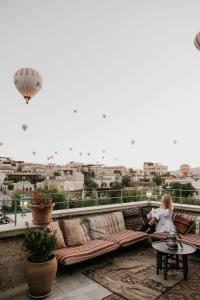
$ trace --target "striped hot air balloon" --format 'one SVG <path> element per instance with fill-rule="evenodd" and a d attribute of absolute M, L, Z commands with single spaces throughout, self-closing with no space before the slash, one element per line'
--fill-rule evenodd
<path fill-rule="evenodd" d="M 198 50 L 200 51 L 200 32 L 198 32 L 195 37 L 194 42 L 195 45 Z"/>
<path fill-rule="evenodd" d="M 30 100 L 35 94 L 39 92 L 39 91 L 42 87 L 42 81 L 43 83 L 42 77 L 36 70 L 29 68 L 24 68 L 17 70 L 14 76 L 14 83 L 16 87 L 19 92 L 24 98 L 25 99 L 27 104 L 28 104 Z"/>

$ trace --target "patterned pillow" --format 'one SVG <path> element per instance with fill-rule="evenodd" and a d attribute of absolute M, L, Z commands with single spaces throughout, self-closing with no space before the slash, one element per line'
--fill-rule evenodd
<path fill-rule="evenodd" d="M 181 210 L 176 210 L 176 212 L 173 212 L 172 219 L 174 223 L 174 220 L 177 214 L 179 217 L 180 215 L 185 218 L 189 220 L 194 222 L 193 224 L 194 226 L 192 226 L 190 231 L 187 233 L 194 234 L 195 234 L 195 226 L 197 216 L 195 215 L 190 214 L 186 213 L 182 213 L 184 212 Z"/>
<path fill-rule="evenodd" d="M 177 232 L 181 233 L 182 234 L 188 234 L 191 230 L 194 224 L 194 220 L 189 219 L 181 215 L 177 214 L 176 213 L 174 220 L 174 224 L 176 228 Z"/>
<path fill-rule="evenodd" d="M 141 214 L 142 218 L 145 223 L 149 221 L 148 220 L 147 216 L 152 209 L 154 207 L 148 206 L 146 207 L 141 207 Z"/>
<path fill-rule="evenodd" d="M 56 249 L 58 249 L 66 247 L 66 246 L 62 232 L 59 226 L 58 221 L 53 221 L 55 222 L 51 222 L 49 226 L 48 224 L 48 228 L 49 228 L 51 232 L 55 232 L 55 234 L 57 241 L 56 245 Z"/>
<path fill-rule="evenodd" d="M 126 229 L 138 231 L 141 231 L 142 227 L 143 227 L 144 223 L 142 216 L 141 217 L 140 207 L 136 207 L 125 209 L 124 208 L 123 213 Z"/>
<path fill-rule="evenodd" d="M 75 218 L 73 219 L 61 220 L 60 224 L 63 234 L 65 242 L 67 246 L 76 246 L 84 244 L 87 242 L 91 240 L 89 235 L 88 232 L 87 227 L 85 224 L 81 224 L 82 221 L 81 218 Z"/>
<path fill-rule="evenodd" d="M 123 216 L 121 211 L 117 212 L 116 212 L 95 216 L 86 218 L 89 220 L 90 232 L 92 239 L 98 239 L 103 238 L 112 234 L 120 231 L 125 230 L 125 225 Z"/>

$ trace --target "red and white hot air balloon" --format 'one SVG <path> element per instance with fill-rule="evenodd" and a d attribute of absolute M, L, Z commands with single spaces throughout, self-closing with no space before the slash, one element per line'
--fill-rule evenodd
<path fill-rule="evenodd" d="M 41 75 L 36 70 L 29 68 L 23 68 L 16 71 L 16 72 L 14 76 L 14 83 L 17 89 L 24 98 L 25 99 L 27 104 L 28 104 L 30 100 L 33 96 L 39 92 L 42 87 L 43 80 Z"/>
<path fill-rule="evenodd" d="M 194 42 L 195 47 L 200 51 L 200 32 L 198 32 L 195 37 Z"/>

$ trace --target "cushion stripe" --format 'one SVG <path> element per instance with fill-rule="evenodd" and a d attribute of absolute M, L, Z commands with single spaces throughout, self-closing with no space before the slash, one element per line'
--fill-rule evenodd
<path fill-rule="evenodd" d="M 133 244 L 139 241 L 146 239 L 148 239 L 148 234 L 143 232 L 134 231 L 130 230 L 124 230 L 122 231 L 104 238 L 104 240 L 110 241 L 118 244 L 123 247 L 125 247 L 129 245 Z"/>
<path fill-rule="evenodd" d="M 89 259 L 103 254 L 117 249 L 120 246 L 111 242 L 102 240 L 93 240 L 83 245 L 74 247 L 69 247 L 61 249 L 54 251 L 54 253 L 59 263 L 66 265 L 70 265 L 71 264 Z"/>

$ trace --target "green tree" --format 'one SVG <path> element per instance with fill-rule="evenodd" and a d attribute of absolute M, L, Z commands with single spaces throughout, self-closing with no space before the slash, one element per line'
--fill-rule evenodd
<path fill-rule="evenodd" d="M 125 187 L 129 187 L 131 182 L 131 177 L 127 175 L 126 175 L 122 177 L 122 186 Z"/>
<path fill-rule="evenodd" d="M 163 180 L 163 178 L 159 175 L 157 175 L 153 177 L 153 182 L 158 186 L 160 186 L 162 184 Z"/>

